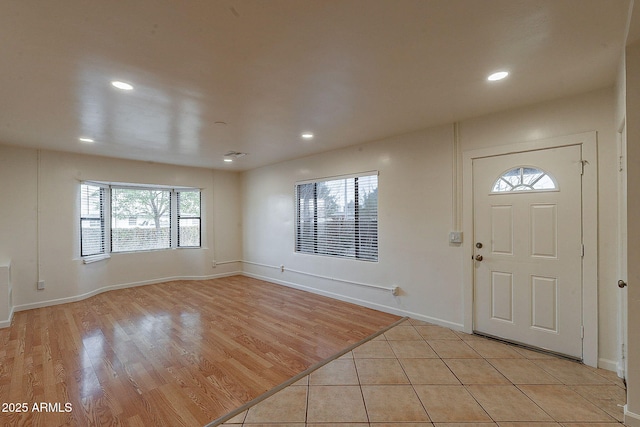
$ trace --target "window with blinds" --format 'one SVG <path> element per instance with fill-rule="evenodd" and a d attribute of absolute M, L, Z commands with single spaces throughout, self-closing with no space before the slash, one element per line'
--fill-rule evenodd
<path fill-rule="evenodd" d="M 181 191 L 177 193 L 177 197 L 178 247 L 199 247 L 201 243 L 201 204 L 199 191 Z"/>
<path fill-rule="evenodd" d="M 296 184 L 296 233 L 295 252 L 350 258 L 369 261 L 378 261 L 378 176 L 376 172 L 361 175 L 306 182 Z"/>
<path fill-rule="evenodd" d="M 195 248 L 201 246 L 201 190 L 191 188 L 177 189 L 127 184 L 115 184 L 86 182 L 81 184 L 80 213 L 81 256 L 92 258 L 97 255 L 107 255 L 112 252 L 128 252 L 178 248 Z"/>
<path fill-rule="evenodd" d="M 81 256 L 91 256 L 105 254 L 105 225 L 104 214 L 105 188 L 97 185 L 82 185 L 80 199 L 80 214 Z"/>

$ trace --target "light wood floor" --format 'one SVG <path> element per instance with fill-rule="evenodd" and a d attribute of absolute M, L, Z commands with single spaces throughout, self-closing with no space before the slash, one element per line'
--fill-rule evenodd
<path fill-rule="evenodd" d="M 12 327 L 0 330 L 0 425 L 51 426 L 65 425 L 180 426 L 203 425 L 238 407 L 302 371 L 397 321 L 399 317 L 308 293 L 240 276 L 206 281 L 180 281 L 107 292 L 80 302 L 15 313 Z M 41 402 L 50 404 L 41 408 Z"/>

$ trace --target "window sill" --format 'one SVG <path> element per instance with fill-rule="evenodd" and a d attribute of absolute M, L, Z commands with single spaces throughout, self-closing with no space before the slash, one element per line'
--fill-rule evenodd
<path fill-rule="evenodd" d="M 83 263 L 86 264 L 97 262 L 105 259 L 109 259 L 111 255 L 105 254 L 99 254 L 101 255 L 97 255 L 85 257 L 82 258 Z"/>
<path fill-rule="evenodd" d="M 184 247 L 163 248 L 147 249 L 114 251 L 110 252 L 111 255 L 136 254 L 150 253 L 154 253 L 166 251 L 173 251 L 185 249 L 203 249 L 202 247 L 198 247 L 194 246 L 192 247 L 182 246 Z M 110 257 L 107 254 L 106 257 Z"/>

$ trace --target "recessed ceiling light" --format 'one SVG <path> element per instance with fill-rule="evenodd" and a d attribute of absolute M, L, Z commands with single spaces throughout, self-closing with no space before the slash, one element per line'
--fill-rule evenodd
<path fill-rule="evenodd" d="M 229 163 L 233 162 L 233 159 L 229 158 L 225 158 L 224 161 L 225 162 Z"/>
<path fill-rule="evenodd" d="M 112 86 L 113 86 L 119 89 L 128 91 L 133 90 L 133 86 L 130 84 L 125 82 L 119 81 L 113 81 L 111 82 Z"/>
<path fill-rule="evenodd" d="M 305 139 L 312 139 L 314 137 L 313 133 L 307 132 L 301 134 L 301 137 Z"/>
<path fill-rule="evenodd" d="M 87 143 L 91 143 L 95 142 L 95 140 L 91 138 L 83 137 L 81 137 L 80 136 L 79 141 Z"/>
<path fill-rule="evenodd" d="M 507 77 L 510 74 L 506 71 L 499 71 L 489 75 L 487 79 L 490 81 L 496 81 L 501 80 Z"/>

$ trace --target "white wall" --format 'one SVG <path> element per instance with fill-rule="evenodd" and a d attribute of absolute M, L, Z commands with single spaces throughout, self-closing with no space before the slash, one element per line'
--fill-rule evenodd
<path fill-rule="evenodd" d="M 241 229 L 236 218 L 240 217 L 239 174 L 232 173 L 64 153 L 0 146 L 0 218 L 0 260 L 11 260 L 14 304 L 18 310 L 69 300 L 107 288 L 154 282 L 178 277 L 206 277 L 242 270 L 239 263 L 211 268 L 212 259 L 236 260 L 241 257 Z M 80 180 L 89 180 L 198 187 L 202 188 L 204 225 L 202 248 L 171 250 L 122 254 L 112 254 L 110 259 L 84 265 L 79 256 L 79 184 Z M 45 290 L 38 291 L 35 284 L 39 280 L 45 280 Z"/>
<path fill-rule="evenodd" d="M 640 171 L 637 166 L 640 162 L 640 41 L 626 48 L 626 104 L 627 142 L 627 177 L 628 255 L 627 328 L 628 338 L 627 404 L 625 416 L 625 424 L 632 426 L 640 426 L 640 265 L 638 261 L 640 257 L 640 224 L 635 220 L 640 210 Z"/>
<path fill-rule="evenodd" d="M 451 227 L 452 179 L 452 126 L 443 126 L 377 142 L 347 148 L 246 172 L 243 177 L 244 260 L 275 266 L 285 265 L 285 271 L 248 264 L 244 266 L 245 272 L 267 278 L 311 287 L 316 291 L 387 310 L 419 316 L 453 326 L 461 326 L 461 249 L 448 244 L 448 233 Z M 296 181 L 373 170 L 379 170 L 379 259 L 376 263 L 294 253 L 294 185 Z M 401 295 L 397 297 L 386 291 L 304 276 L 286 271 L 290 269 L 325 276 L 388 287 L 395 285 L 401 287 Z"/>
<path fill-rule="evenodd" d="M 453 216 L 454 142 L 453 125 L 447 125 L 257 169 L 243 174 L 244 259 L 262 265 L 246 264 L 244 270 L 249 274 L 335 296 L 392 312 L 409 315 L 462 329 L 464 315 L 463 296 L 463 248 L 448 243 L 448 233 L 455 224 Z M 613 88 L 465 121 L 458 124 L 462 151 L 535 140 L 596 130 L 598 135 L 599 175 L 599 272 L 599 356 L 601 366 L 614 369 L 617 362 L 616 344 L 617 330 L 616 322 L 617 180 Z M 379 169 L 379 263 L 370 263 L 294 253 L 294 185 L 296 181 L 358 172 Z M 384 291 L 288 272 L 287 269 L 384 286 L 398 285 L 403 290 L 397 298 Z M 285 265 L 284 273 L 275 267 Z M 457 182 L 463 185 L 459 175 Z"/>
<path fill-rule="evenodd" d="M 37 247 L 37 156 L 35 151 L 9 147 L 0 147 L 0 259 L 2 265 L 11 260 L 11 276 L 14 305 L 17 301 L 32 302 L 29 298 L 33 299 L 37 281 L 36 257 Z M 32 288 L 27 290 L 27 283 Z M 1 322 L 8 319 L 0 319 Z"/>

